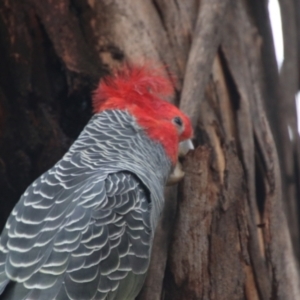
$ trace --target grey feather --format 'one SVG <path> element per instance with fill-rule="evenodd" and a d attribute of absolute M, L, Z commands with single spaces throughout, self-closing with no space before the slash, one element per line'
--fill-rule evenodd
<path fill-rule="evenodd" d="M 127 112 L 121 111 L 106 111 L 93 117 L 80 136 L 67 153 L 54 167 L 40 177 L 27 189 L 14 209 L 8 220 L 0 241 L 0 294 L 4 291 L 1 299 L 19 300 L 24 299 L 80 299 L 133 300 L 140 290 L 149 264 L 153 233 L 163 206 L 163 188 L 169 174 L 171 165 L 161 145 L 150 140 Z M 10 285 L 4 290 L 10 281 L 16 281 Z"/>

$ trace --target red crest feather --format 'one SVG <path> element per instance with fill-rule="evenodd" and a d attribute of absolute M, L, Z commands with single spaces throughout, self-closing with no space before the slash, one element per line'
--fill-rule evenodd
<path fill-rule="evenodd" d="M 117 70 L 110 76 L 105 77 L 101 82 L 95 91 L 93 97 L 93 107 L 95 114 L 105 109 L 120 109 L 124 108 L 123 105 L 128 105 L 133 104 L 142 105 L 149 102 L 155 102 L 155 100 L 161 101 L 161 99 L 157 99 L 157 96 L 165 98 L 173 96 L 174 90 L 171 82 L 163 74 L 163 69 L 152 69 L 145 66 L 134 66 L 126 65 L 121 70 Z M 108 99 L 121 99 L 124 101 L 110 101 Z"/>

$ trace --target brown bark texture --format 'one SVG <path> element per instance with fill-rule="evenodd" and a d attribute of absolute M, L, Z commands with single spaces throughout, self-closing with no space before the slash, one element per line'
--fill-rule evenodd
<path fill-rule="evenodd" d="M 197 299 L 230 300 L 238 299 L 257 300 L 278 299 L 287 300 L 300 299 L 299 275 L 300 227 L 300 142 L 297 131 L 295 96 L 300 86 L 300 0 L 280 0 L 283 24 L 285 59 L 280 73 L 278 73 L 266 1 L 256 0 L 75 0 L 0 0 L 0 223 L 2 228 L 11 210 L 29 184 L 62 157 L 92 115 L 91 92 L 102 77 L 123 63 L 152 63 L 165 66 L 167 75 L 179 79 L 173 84 L 177 96 L 172 100 L 190 116 L 194 127 L 196 150 L 189 153 L 183 164 L 187 175 L 178 186 L 165 189 L 166 205 L 155 236 L 151 263 L 146 281 L 138 300 L 192 300 Z"/>

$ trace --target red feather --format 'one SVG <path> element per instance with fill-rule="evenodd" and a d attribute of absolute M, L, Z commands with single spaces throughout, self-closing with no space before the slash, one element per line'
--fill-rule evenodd
<path fill-rule="evenodd" d="M 189 118 L 173 105 L 164 99 L 174 97 L 174 89 L 172 83 L 167 77 L 163 75 L 163 69 L 155 69 L 147 67 L 126 66 L 122 69 L 117 71 L 111 76 L 104 78 L 100 83 L 93 96 L 93 104 L 94 112 L 98 113 L 104 110 L 111 109 L 115 109 L 126 110 L 135 117 L 139 125 L 144 128 L 150 138 L 162 144 L 174 164 L 177 160 L 177 154 L 179 141 L 192 137 L 192 128 Z M 179 117 L 183 120 L 184 130 L 179 136 L 177 128 L 172 121 L 175 116 Z"/>

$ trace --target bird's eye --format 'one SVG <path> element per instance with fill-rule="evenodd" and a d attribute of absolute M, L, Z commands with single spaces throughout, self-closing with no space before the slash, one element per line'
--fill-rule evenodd
<path fill-rule="evenodd" d="M 173 122 L 177 125 L 181 127 L 183 124 L 182 119 L 180 117 L 176 116 L 175 118 L 174 116 Z"/>

